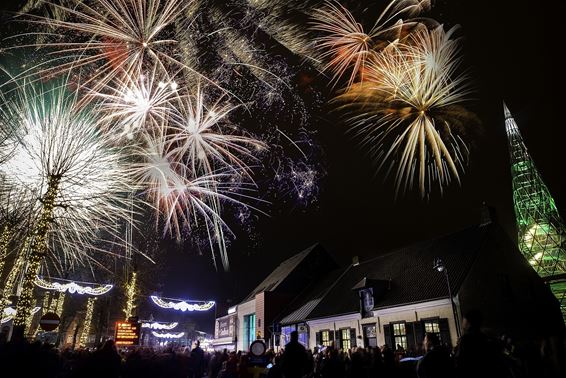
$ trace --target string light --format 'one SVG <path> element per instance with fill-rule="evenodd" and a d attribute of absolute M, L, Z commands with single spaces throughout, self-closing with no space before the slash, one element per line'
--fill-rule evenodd
<path fill-rule="evenodd" d="M 16 309 L 12 307 L 6 307 L 3 311 L 3 315 L 1 321 L 2 324 L 11 321 L 16 313 Z M 32 309 L 32 310 L 30 314 L 33 315 L 38 312 L 41 308 L 42 307 L 37 306 Z"/>
<path fill-rule="evenodd" d="M 8 252 L 8 248 L 12 233 L 11 227 L 10 227 L 8 223 L 7 223 L 2 227 L 2 232 L 0 238 L 0 277 L 2 276 L 3 270 L 5 264 L 6 258 Z"/>
<path fill-rule="evenodd" d="M 26 321 L 33 307 L 33 294 L 34 282 L 47 249 L 47 235 L 51 224 L 53 220 L 53 211 L 61 179 L 61 175 L 50 175 L 48 178 L 48 187 L 47 191 L 40 201 L 43 205 L 39 221 L 37 225 L 34 229 L 31 243 L 27 269 L 25 273 L 21 293 L 16 307 L 17 311 L 14 320 L 14 327 L 25 327 Z"/>
<path fill-rule="evenodd" d="M 66 295 L 65 293 L 60 293 L 56 303 L 55 311 L 57 315 L 62 316 Z"/>
<path fill-rule="evenodd" d="M 90 330 L 92 326 L 92 322 L 94 306 L 95 302 L 97 298 L 92 297 L 88 298 L 85 318 L 84 320 L 84 324 L 79 341 L 80 339 L 80 347 L 85 347 L 88 340 L 90 334 Z"/>
<path fill-rule="evenodd" d="M 67 292 L 71 294 L 77 293 L 80 294 L 85 294 L 97 296 L 105 294 L 113 288 L 113 284 L 107 284 L 100 286 L 96 287 L 86 286 L 82 286 L 74 282 L 64 283 L 64 284 L 57 282 L 49 282 L 37 276 L 35 280 L 35 283 L 37 286 L 47 290 L 55 290 L 61 292 Z"/>
<path fill-rule="evenodd" d="M 179 310 L 184 312 L 187 311 L 205 311 L 209 310 L 214 306 L 215 302 L 211 301 L 200 303 L 188 303 L 185 301 L 174 302 L 170 301 L 166 301 L 156 296 L 149 296 L 155 304 L 162 308 Z"/>
<path fill-rule="evenodd" d="M 45 292 L 45 295 L 44 295 L 42 308 L 44 313 L 48 312 L 50 308 L 50 292 Z"/>
<path fill-rule="evenodd" d="M 152 331 L 152 333 L 155 337 L 160 338 L 165 338 L 176 339 L 180 338 L 184 336 L 185 332 L 173 333 L 162 333 L 154 331 Z"/>
<path fill-rule="evenodd" d="M 126 319 L 130 318 L 133 314 L 135 307 L 136 307 L 135 302 L 135 297 L 137 293 L 137 274 L 134 270 L 131 275 L 131 279 L 125 286 L 126 300 L 126 304 L 123 310 L 125 314 Z"/>
<path fill-rule="evenodd" d="M 161 330 L 170 330 L 175 328 L 178 324 L 178 322 L 166 323 L 161 323 L 155 322 L 151 323 L 149 322 L 146 322 L 142 323 L 142 328 L 147 328 Z"/>
<path fill-rule="evenodd" d="M 0 313 L 3 313 L 3 309 L 10 303 L 9 297 L 13 291 L 14 284 L 18 275 L 23 269 L 25 262 L 25 253 L 29 246 L 29 237 L 26 237 L 23 245 L 19 252 L 15 262 L 6 279 L 4 288 L 1 293 L 0 302 Z"/>

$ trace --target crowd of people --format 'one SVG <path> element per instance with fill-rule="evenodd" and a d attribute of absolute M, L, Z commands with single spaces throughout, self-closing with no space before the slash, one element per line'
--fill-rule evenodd
<path fill-rule="evenodd" d="M 340 350 L 331 345 L 308 350 L 299 343 L 297 332 L 291 333 L 291 341 L 277 352 L 270 350 L 262 357 L 263 365 L 248 354 L 240 352 L 217 351 L 210 353 L 202 351 L 198 342 L 190 349 L 183 346 L 171 347 L 155 350 L 150 348 L 118 349 L 112 340 L 107 340 L 101 347 L 94 350 L 84 349 L 65 349 L 61 351 L 48 344 L 21 342 L 10 342 L 0 346 L 0 364 L 4 367 L 18 367 L 21 376 L 35 376 L 61 378 L 89 377 L 126 378 L 134 377 L 169 378 L 341 378 L 400 377 L 427 378 L 533 378 L 560 377 L 561 372 L 546 359 L 544 349 L 536 348 L 517 350 L 509 338 L 493 339 L 486 336 L 480 329 L 482 319 L 469 314 L 464 320 L 465 332 L 454 349 L 442 345 L 436 333 L 425 334 L 421 356 L 413 357 L 386 346 L 379 348 L 360 347 L 347 350 Z"/>

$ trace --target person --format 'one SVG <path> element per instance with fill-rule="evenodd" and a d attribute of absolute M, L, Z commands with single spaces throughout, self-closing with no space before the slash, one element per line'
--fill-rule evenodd
<path fill-rule="evenodd" d="M 293 331 L 290 335 L 291 339 L 289 343 L 286 344 L 281 361 L 281 370 L 286 378 L 300 378 L 309 371 L 309 366 L 308 357 L 305 347 L 298 342 L 298 331 Z"/>
<path fill-rule="evenodd" d="M 490 339 L 481 329 L 483 318 L 481 312 L 477 310 L 471 310 L 463 316 L 463 324 L 464 333 L 459 339 L 455 355 L 455 361 L 457 376 L 461 378 L 475 378 L 479 377 L 486 378 L 503 378 L 509 376 L 509 372 L 505 365 L 504 356 L 498 342 Z"/>
<path fill-rule="evenodd" d="M 84 350 L 86 363 L 83 367 L 83 372 L 78 376 L 89 377 L 110 377 L 108 378 L 119 377 L 121 368 L 121 358 L 116 348 L 114 341 L 110 339 L 104 342 L 101 348 L 97 350 L 89 356 L 88 351 Z"/>
<path fill-rule="evenodd" d="M 423 341 L 423 345 L 426 353 L 419 361 L 416 368 L 418 378 L 450 378 L 454 376 L 454 371 L 453 362 L 447 350 L 441 347 L 439 337 L 434 333 L 426 333 Z"/>
<path fill-rule="evenodd" d="M 204 351 L 200 347 L 200 341 L 197 340 L 195 343 L 195 348 L 191 351 L 190 358 L 190 363 L 189 378 L 201 378 L 203 374 L 205 361 L 204 356 Z"/>

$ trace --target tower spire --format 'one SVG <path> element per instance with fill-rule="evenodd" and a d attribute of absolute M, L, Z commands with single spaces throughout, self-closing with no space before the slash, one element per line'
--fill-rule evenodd
<path fill-rule="evenodd" d="M 566 227 L 560 215 L 553 199 L 528 152 L 516 123 L 505 103 L 503 103 L 506 129 L 509 145 L 512 179 L 513 197 L 518 233 L 518 245 L 520 250 L 529 263 L 541 277 L 545 280 L 560 303 L 561 311 L 566 321 Z"/>

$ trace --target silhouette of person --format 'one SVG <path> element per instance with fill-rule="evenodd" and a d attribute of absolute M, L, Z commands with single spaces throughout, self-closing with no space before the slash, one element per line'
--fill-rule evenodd
<path fill-rule="evenodd" d="M 203 374 L 205 360 L 204 355 L 204 351 L 200 347 L 200 341 L 196 340 L 195 347 L 191 352 L 190 357 L 191 362 L 190 363 L 191 369 L 190 367 L 189 378 L 201 378 Z"/>
<path fill-rule="evenodd" d="M 286 378 L 300 378 L 309 371 L 308 356 L 305 347 L 298 342 L 298 331 L 294 331 L 290 333 L 291 341 L 286 345 L 281 361 L 281 370 Z"/>
<path fill-rule="evenodd" d="M 423 343 L 425 348 L 426 353 L 417 365 L 417 374 L 419 378 L 450 378 L 454 376 L 454 371 L 453 362 L 447 350 L 446 350 L 440 346 L 440 341 L 437 335 L 433 333 L 426 333 Z"/>

